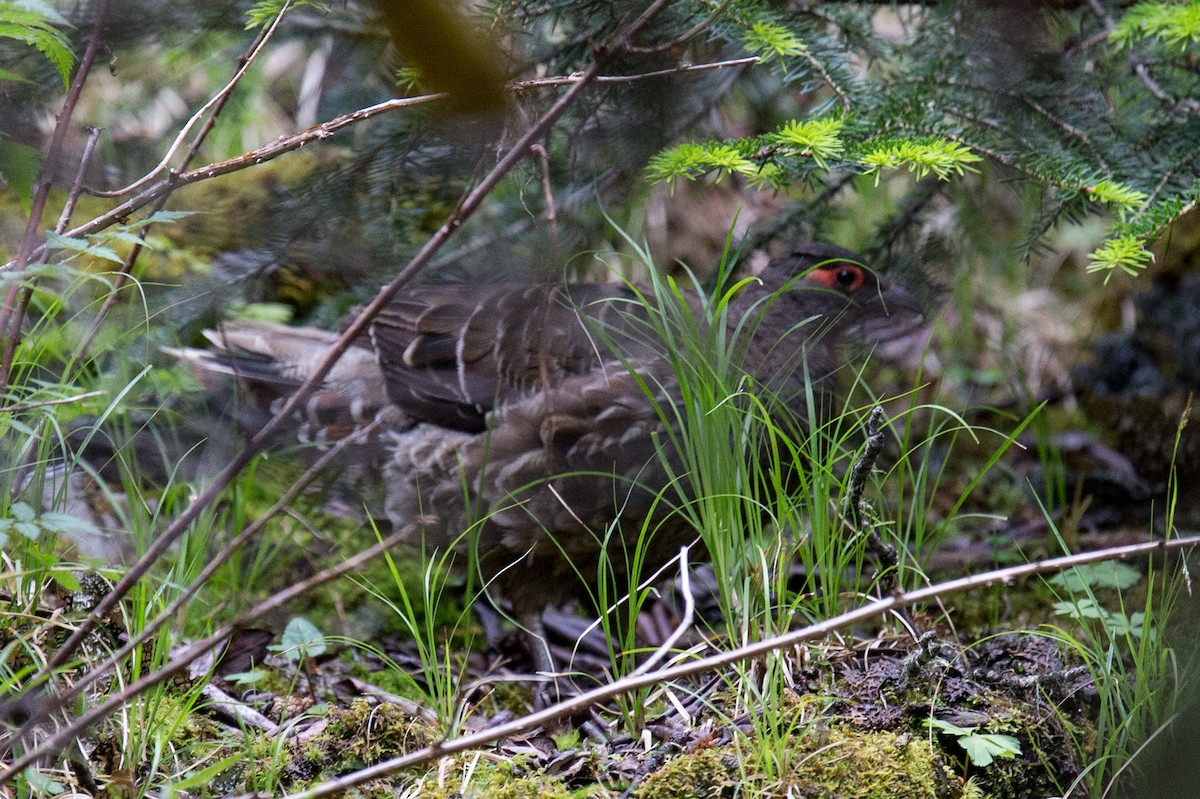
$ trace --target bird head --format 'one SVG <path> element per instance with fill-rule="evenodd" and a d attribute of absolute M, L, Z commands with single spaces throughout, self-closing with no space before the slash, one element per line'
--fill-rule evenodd
<path fill-rule="evenodd" d="M 807 242 L 795 246 L 769 263 L 762 276 L 764 287 L 779 294 L 778 300 L 794 323 L 807 317 L 820 317 L 823 335 L 833 334 L 840 339 L 856 339 L 868 344 L 878 343 L 911 333 L 925 319 L 922 307 L 908 291 L 867 267 L 859 255 L 845 248 L 821 242 Z"/>

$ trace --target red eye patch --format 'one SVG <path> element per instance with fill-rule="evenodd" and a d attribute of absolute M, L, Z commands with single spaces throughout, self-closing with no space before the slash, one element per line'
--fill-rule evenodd
<path fill-rule="evenodd" d="M 856 264 L 844 262 L 835 262 L 822 265 L 812 270 L 804 278 L 825 287 L 852 293 L 860 289 L 864 284 L 866 277 L 864 268 Z"/>

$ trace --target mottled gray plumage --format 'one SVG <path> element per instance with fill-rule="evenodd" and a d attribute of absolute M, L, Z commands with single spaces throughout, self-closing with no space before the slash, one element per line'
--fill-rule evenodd
<path fill-rule="evenodd" d="M 424 518 L 419 528 L 427 547 L 478 545 L 482 576 L 536 630 L 539 611 L 594 581 L 604 537 L 637 536 L 646 521 L 655 532 L 646 565 L 654 569 L 695 536 L 676 516 L 666 518 L 687 484 L 668 485 L 681 469 L 659 410 L 678 398 L 679 381 L 632 288 L 621 284 L 548 285 L 449 285 L 414 287 L 395 299 L 371 324 L 369 340 L 352 347 L 306 408 L 306 427 L 344 432 L 382 413 L 390 414 L 385 466 L 388 517 L 398 527 Z M 831 245 L 809 243 L 773 260 L 759 278 L 744 285 L 730 302 L 726 334 L 745 373 L 780 398 L 779 408 L 803 421 L 808 384 L 831 376 L 851 348 L 861 350 L 913 326 L 921 313 L 910 295 L 860 266 L 857 254 Z M 299 383 L 327 350 L 336 334 L 261 324 L 229 323 L 209 335 L 213 350 L 175 352 L 209 369 L 231 373 L 266 390 L 284 390 Z M 608 546 L 614 567 L 621 568 L 620 546 Z M 338 397 L 349 420 L 335 423 Z"/>

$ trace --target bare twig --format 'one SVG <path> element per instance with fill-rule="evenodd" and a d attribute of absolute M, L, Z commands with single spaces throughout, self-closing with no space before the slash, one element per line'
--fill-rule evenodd
<path fill-rule="evenodd" d="M 266 32 L 258 38 L 250 53 L 242 61 L 238 70 L 222 89 L 210 99 L 188 119 L 157 165 L 141 178 L 129 185 L 115 191 L 94 191 L 95 196 L 106 197 L 117 197 L 125 195 L 148 183 L 153 177 L 167 168 L 171 160 L 195 125 L 213 108 L 222 106 L 262 51 L 280 24 L 290 5 L 291 0 L 285 0 Z"/>
<path fill-rule="evenodd" d="M 86 223 L 68 231 L 64 235 L 78 237 L 96 232 L 122 220 L 164 195 L 182 186 L 231 173 L 269 161 L 313 142 L 328 139 L 344 128 L 396 110 L 446 100 L 446 94 L 434 93 L 414 97 L 393 99 L 338 116 L 298 133 L 281 137 L 262 147 L 231 159 L 172 174 L 116 207 Z M 704 64 L 690 65 L 627 76 L 598 76 L 586 78 L 588 83 L 624 83 L 681 73 L 736 67 L 757 62 L 757 56 Z M 546 87 L 575 85 L 584 80 L 586 72 L 571 75 L 515 82 L 511 85 L 514 91 Z M 34 258 L 44 255 L 47 247 L 40 245 L 30 255 Z M 0 265 L 0 272 L 15 267 L 15 260 Z"/>
<path fill-rule="evenodd" d="M 83 362 L 104 321 L 120 299 L 120 292 L 128 280 L 133 268 L 143 249 L 145 240 L 150 230 L 150 225 L 143 225 L 138 232 L 138 239 L 118 270 L 113 284 L 101 306 L 90 322 L 64 371 L 62 382 L 68 381 Z M 240 78 L 246 74 L 246 68 L 254 59 L 277 26 L 286 6 L 267 30 L 263 31 L 251 45 L 246 55 L 239 59 L 239 70 L 220 93 L 204 106 L 212 109 L 201 130 L 197 132 L 180 162 L 179 168 L 183 169 L 195 158 L 203 142 L 211 132 Z M 165 206 L 172 192 L 168 190 L 154 201 L 150 216 L 158 212 Z"/>
<path fill-rule="evenodd" d="M 810 65 L 821 77 L 822 79 L 838 97 L 843 113 L 849 113 L 852 107 L 852 103 L 849 97 L 827 71 L 822 63 L 815 58 L 807 50 L 803 53 L 803 57 Z"/>
<path fill-rule="evenodd" d="M 1008 90 L 1000 90 L 990 86 L 983 86 L 967 81 L 949 79 L 947 85 L 990 96 L 997 94 L 1024 105 L 1087 149 L 1097 166 L 1108 176 L 1112 176 L 1112 170 L 1086 132 L 1072 125 L 1028 96 Z M 1012 135 L 1011 127 L 1000 126 L 989 120 L 980 120 L 981 124 L 1000 131 L 1007 135 Z M 896 83 L 912 85 L 917 79 L 898 78 Z M 1029 149 L 1038 150 L 1023 139 L 1019 139 Z M 965 118 L 971 118 L 951 108 L 951 112 Z"/>
<path fill-rule="evenodd" d="M 1164 171 L 1158 182 L 1148 194 L 1146 199 L 1139 207 L 1138 212 L 1144 212 L 1153 204 L 1169 182 L 1181 169 L 1191 171 L 1192 165 L 1200 154 L 1200 149 L 1193 149 L 1183 158 L 1179 159 Z M 1196 203 L 1192 202 L 1179 212 L 1176 218 L 1180 218 Z"/>
<path fill-rule="evenodd" d="M 697 64 L 681 64 L 674 67 L 630 75 L 600 76 L 594 79 L 594 83 L 628 83 L 642 80 L 693 72 L 705 71 L 750 65 L 762 61 L 759 56 L 748 56 L 735 59 Z M 567 85 L 578 81 L 581 72 L 573 75 L 541 78 L 515 82 L 510 85 L 513 90 L 518 91 L 544 87 Z"/>
<path fill-rule="evenodd" d="M 681 46 L 689 40 L 710 26 L 731 4 L 732 0 L 722 0 L 710 14 L 695 25 L 667 42 L 652 46 L 645 47 L 629 44 L 626 48 L 630 53 L 657 53 Z"/>
<path fill-rule="evenodd" d="M 636 676 L 647 672 L 654 668 L 665 657 L 671 653 L 676 644 L 693 624 L 694 618 L 695 602 L 690 583 L 690 571 L 688 563 L 688 546 L 682 546 L 678 558 L 680 565 L 680 591 L 684 600 L 684 608 L 681 620 L 672 633 L 655 651 L 648 659 L 629 675 Z"/>
<path fill-rule="evenodd" d="M 333 779 L 302 792 L 289 795 L 289 799 L 317 799 L 342 793 L 352 788 L 438 758 L 475 748 L 564 718 L 629 691 L 710 671 L 786 648 L 897 609 L 948 595 L 993 585 L 1008 584 L 1020 578 L 1042 573 L 1055 572 L 1088 563 L 1200 546 L 1200 536 L 1165 540 L 1066 556 L 987 572 L 908 592 L 897 591 L 883 598 L 819 623 L 692 662 L 626 678 L 571 698 L 540 711 L 486 730 L 443 741 L 376 764 L 346 776 Z"/>
<path fill-rule="evenodd" d="M 98 142 L 100 134 L 100 129 L 95 127 L 89 127 L 86 141 L 80 159 L 79 167 L 75 178 L 54 229 L 57 234 L 65 230 L 84 187 L 84 181 L 87 169 Z"/>
<path fill-rule="evenodd" d="M 860 504 L 867 480 L 883 448 L 885 441 L 881 428 L 884 414 L 881 406 L 875 406 L 870 413 L 867 422 L 867 440 L 862 454 L 856 459 L 851 467 L 846 494 L 843 503 L 842 511 L 856 528 L 861 520 Z"/>
<path fill-rule="evenodd" d="M 65 703 L 120 664 L 122 660 L 150 640 L 164 624 L 170 621 L 239 549 L 261 531 L 269 521 L 285 509 L 298 494 L 336 457 L 348 446 L 358 443 L 373 432 L 381 423 L 377 421 L 351 436 L 341 440 L 321 455 L 265 513 L 244 528 L 242 532 L 230 540 L 214 555 L 200 572 L 159 615 L 147 623 L 119 649 L 102 662 L 74 680 L 70 687 L 64 689 L 57 697 L 59 703 Z"/>
<path fill-rule="evenodd" d="M 637 20 L 597 49 L 593 63 L 576 84 L 569 89 L 518 139 L 474 190 L 469 193 L 441 227 L 390 283 L 366 306 L 332 346 L 310 376 L 253 438 L 211 482 L 154 541 L 111 591 L 67 639 L 31 681 L 36 684 L 44 681 L 53 670 L 62 666 L 87 637 L 99 619 L 105 618 L 150 568 L 174 543 L 264 446 L 284 422 L 317 388 L 340 357 L 366 329 L 370 322 L 401 288 L 420 272 L 438 250 L 479 206 L 505 175 L 528 154 L 530 146 L 542 137 L 600 72 L 604 64 L 669 4 L 671 0 L 655 0 Z M 342 118 L 341 126 L 352 123 L 363 111 Z"/>
<path fill-rule="evenodd" d="M 0 413 L 7 414 L 16 414 L 43 407 L 56 405 L 69 404 L 92 398 L 106 394 L 105 390 L 97 390 L 54 400 L 49 400 L 19 405 L 13 405 L 0 408 Z"/>
<path fill-rule="evenodd" d="M 885 438 L 881 428 L 884 416 L 883 407 L 877 406 L 872 409 L 867 422 L 867 440 L 862 453 L 854 462 L 850 471 L 845 499 L 841 511 L 853 534 L 866 536 L 868 552 L 872 554 L 878 562 L 880 574 L 878 588 L 881 593 L 888 593 L 896 587 L 898 558 L 896 548 L 883 540 L 875 524 L 869 521 L 864 524 L 862 498 L 868 478 L 884 446 Z"/>
<path fill-rule="evenodd" d="M 5 784 L 27 767 L 45 756 L 60 751 L 88 727 L 106 718 L 132 698 L 165 681 L 186 668 L 189 664 L 226 640 L 238 629 L 253 625 L 263 616 L 284 606 L 305 592 L 357 569 L 383 552 L 395 546 L 413 534 L 409 527 L 393 534 L 334 567 L 322 571 L 292 586 L 253 606 L 230 623 L 208 636 L 193 643 L 181 650 L 163 667 L 130 684 L 123 690 L 79 716 L 69 725 L 57 731 L 8 765 L 0 775 L 0 785 Z"/>
<path fill-rule="evenodd" d="M 443 100 L 444 96 L 435 94 L 411 98 L 394 99 L 333 118 L 327 122 L 293 135 L 280 137 L 273 142 L 243 155 L 180 173 L 173 173 L 117 206 L 64 234 L 71 237 L 85 236 L 127 219 L 130 215 L 162 196 L 182 186 L 241 170 L 249 166 L 264 163 L 313 142 L 329 138 L 342 129 L 360 122 L 402 108 Z M 31 253 L 32 257 L 39 257 L 47 249 L 42 245 Z M 15 262 L 9 262 L 0 267 L 0 272 L 13 267 Z"/>
<path fill-rule="evenodd" d="M 550 178 L 550 170 L 549 157 L 544 144 L 533 144 L 531 150 L 537 158 L 540 171 L 544 206 L 544 217 L 547 223 L 549 234 L 549 262 L 557 262 L 558 246 L 558 237 L 557 214 L 554 196 Z"/>
<path fill-rule="evenodd" d="M 1193 98 L 1178 99 L 1174 97 L 1161 87 L 1153 77 L 1144 61 L 1130 49 L 1128 57 L 1132 69 L 1149 92 L 1154 97 L 1174 111 L 1178 111 L 1194 116 L 1200 116 L 1200 102 Z M 1103 24 L 1108 33 L 1116 28 L 1116 22 L 1098 0 L 1088 0 L 1090 6 L 1097 17 Z"/>
<path fill-rule="evenodd" d="M 256 709 L 236 699 L 210 682 L 201 689 L 205 702 L 200 709 L 208 713 L 219 717 L 224 716 L 231 720 L 238 728 L 250 727 L 275 736 L 280 727 Z"/>

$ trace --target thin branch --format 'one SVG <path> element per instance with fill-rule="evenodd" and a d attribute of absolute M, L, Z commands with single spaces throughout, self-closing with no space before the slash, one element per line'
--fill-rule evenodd
<path fill-rule="evenodd" d="M 1030 141 L 995 120 L 986 118 L 953 108 L 947 108 L 944 112 L 948 115 L 974 124 L 998 134 L 1013 138 L 1024 150 L 1034 152 L 1038 150 Z"/>
<path fill-rule="evenodd" d="M 67 383 L 82 363 L 102 325 L 120 298 L 120 293 L 132 273 L 133 267 L 143 250 L 145 241 L 151 229 L 151 225 L 143 225 L 138 232 L 137 240 L 117 271 L 113 284 L 101 306 L 90 322 L 65 369 L 61 380 Z M 213 129 L 221 113 L 232 94 L 232 89 L 240 76 L 246 73 L 243 65 L 220 94 L 207 104 L 212 110 L 204 125 L 191 142 L 180 163 L 180 168 L 185 168 L 197 155 L 201 146 Z M 261 50 L 262 45 L 275 28 L 274 24 L 260 35 L 259 39 L 252 43 L 246 55 L 239 59 L 239 64 L 248 65 Z M 163 210 L 172 192 L 167 190 L 153 204 L 150 215 Z"/>
<path fill-rule="evenodd" d="M 443 741 L 373 765 L 346 776 L 333 779 L 296 794 L 290 794 L 288 799 L 317 799 L 338 794 L 405 769 L 460 752 L 476 748 L 575 714 L 627 692 L 714 670 L 781 650 L 894 610 L 949 595 L 994 585 L 1007 585 L 1020 578 L 1042 573 L 1055 572 L 1088 563 L 1159 553 L 1200 546 L 1200 535 L 1168 541 L 1163 540 L 1065 556 L 991 571 L 908 592 L 899 591 L 827 620 L 706 658 L 621 680 L 576 696 L 542 710 L 486 730 Z"/>
<path fill-rule="evenodd" d="M 1131 47 L 1128 55 L 1128 59 L 1132 69 L 1152 96 L 1171 108 L 1172 111 L 1180 111 L 1189 115 L 1200 116 L 1200 102 L 1193 98 L 1177 99 L 1164 90 L 1150 74 L 1148 68 L 1142 59 L 1134 53 Z M 1113 18 L 1101 4 L 1099 0 L 1087 0 L 1093 11 L 1109 33 L 1115 29 L 1116 24 Z"/>
<path fill-rule="evenodd" d="M 709 27 L 731 4 L 732 0 L 722 0 L 710 14 L 691 28 L 675 37 L 670 41 L 657 45 L 646 47 L 629 44 L 626 48 L 627 52 L 643 54 L 663 52 L 682 45 Z"/>
<path fill-rule="evenodd" d="M 929 130 L 901 123 L 900 127 L 922 135 L 934 136 L 947 139 L 988 157 L 996 163 L 1014 171 L 1040 183 L 1062 187 L 1061 182 L 1056 181 L 1023 165 L 1013 158 L 998 151 L 967 139 L 962 136 L 950 132 Z M 1069 188 L 1080 189 L 1078 185 Z"/>
<path fill-rule="evenodd" d="M 17 414 L 43 407 L 75 403 L 83 400 L 105 395 L 107 392 L 103 390 L 98 390 L 54 400 L 49 400 L 19 405 L 13 405 L 0 408 L 0 414 Z"/>
<path fill-rule="evenodd" d="M 285 1 L 266 32 L 259 37 L 255 45 L 238 70 L 225 86 L 189 118 L 175 138 L 158 164 L 141 178 L 129 185 L 113 191 L 93 191 L 96 196 L 109 198 L 123 196 L 139 188 L 147 183 L 156 175 L 166 169 L 175 154 L 191 130 L 209 110 L 223 104 L 233 91 L 255 61 L 280 24 L 292 1 Z"/>
<path fill-rule="evenodd" d="M 334 458 L 343 452 L 346 447 L 359 443 L 382 425 L 379 420 L 350 436 L 339 441 L 320 456 L 269 509 L 230 540 L 211 558 L 204 568 L 157 617 L 143 625 L 139 633 L 131 638 L 118 650 L 110 655 L 107 659 L 76 679 L 56 697 L 60 704 L 65 704 L 98 679 L 120 664 L 123 659 L 150 640 L 163 625 L 170 621 L 243 545 L 263 530 L 266 524 L 288 506 Z"/>
<path fill-rule="evenodd" d="M 518 139 L 474 190 L 467 195 L 446 221 L 396 277 L 366 306 L 332 346 L 310 376 L 227 466 L 214 476 L 208 488 L 193 500 L 159 536 L 112 590 L 66 640 L 32 681 L 43 681 L 52 670 L 61 667 L 87 638 L 99 619 L 105 618 L 157 560 L 161 557 L 264 446 L 288 418 L 314 392 L 337 361 L 399 290 L 417 275 L 450 237 L 478 208 L 503 177 L 527 155 L 531 146 L 542 137 L 599 74 L 605 63 L 672 1 L 657 0 L 624 31 L 614 35 L 608 43 L 597 48 L 593 63 L 576 84 L 569 89 Z M 343 118 L 340 127 L 357 120 L 361 111 Z"/>
<path fill-rule="evenodd" d="M 238 171 L 247 167 L 267 162 L 312 142 L 329 138 L 342 129 L 351 125 L 400 108 L 442 100 L 446 95 L 434 94 L 411 98 L 393 99 L 334 118 L 327 122 L 293 135 L 281 137 L 258 149 L 234 158 L 210 164 L 182 173 L 174 173 L 105 213 L 65 233 L 69 237 L 81 237 L 125 220 L 135 212 L 160 197 L 182 186 Z M 32 257 L 38 257 L 45 253 L 46 245 L 33 250 Z M 14 261 L 0 266 L 0 272 L 13 267 Z"/>
<path fill-rule="evenodd" d="M 164 682 L 187 667 L 191 663 L 225 641 L 238 629 L 252 626 L 264 616 L 283 607 L 305 592 L 357 569 L 413 534 L 411 527 L 406 527 L 336 566 L 322 571 L 290 587 L 255 605 L 240 615 L 232 622 L 206 637 L 194 642 L 177 653 L 173 659 L 161 668 L 130 684 L 122 691 L 73 720 L 71 724 L 57 731 L 11 763 L 0 775 L 0 786 L 6 783 L 43 757 L 62 750 L 90 726 L 103 720 L 131 699 Z"/>
<path fill-rule="evenodd" d="M 841 510 L 853 528 L 858 529 L 861 523 L 861 510 L 860 505 L 867 481 L 885 444 L 885 439 L 880 428 L 884 417 L 883 407 L 876 405 L 870 413 L 867 424 L 867 439 L 862 452 L 853 462 L 847 482 L 847 487 Z"/>
<path fill-rule="evenodd" d="M 541 175 L 541 185 L 545 210 L 543 215 L 547 223 L 549 232 L 549 261 L 553 263 L 558 260 L 558 251 L 559 243 L 556 206 L 551 182 L 549 157 L 545 146 L 539 143 L 532 145 L 531 150 L 536 157 Z"/>
<path fill-rule="evenodd" d="M 636 676 L 650 671 L 667 655 L 671 653 L 677 643 L 692 626 L 694 621 L 695 599 L 691 588 L 688 552 L 688 546 L 681 547 L 678 559 L 680 566 L 680 589 L 684 602 L 684 607 L 681 619 L 675 629 L 647 660 L 629 675 Z"/>
<path fill-rule="evenodd" d="M 948 79 L 947 85 L 987 96 L 998 94 L 1006 98 L 1023 104 L 1043 118 L 1050 124 L 1081 144 L 1089 153 L 1098 166 L 1106 175 L 1111 176 L 1113 172 L 1094 143 L 1086 133 L 1050 111 L 1028 96 L 1008 90 L 999 90 L 993 87 L 983 86 L 966 81 Z M 980 122 L 1007 135 L 1012 131 L 996 124 Z M 915 78 L 898 78 L 895 83 L 911 85 L 919 82 Z M 1026 143 L 1028 149 L 1037 150 L 1033 146 L 1027 144 L 1022 138 L 1022 143 Z M 955 113 L 952 108 L 949 113 Z"/>
<path fill-rule="evenodd" d="M 1190 170 L 1193 162 L 1200 154 L 1200 149 L 1194 149 L 1183 158 L 1178 160 L 1164 171 L 1160 179 L 1149 193 L 1146 199 L 1138 209 L 1139 213 L 1146 211 L 1161 193 L 1174 175 L 1185 168 Z M 1183 215 L 1184 211 L 1180 211 L 1179 217 Z M 1191 202 L 1188 207 L 1195 206 Z"/>
<path fill-rule="evenodd" d="M 1046 109 L 1029 97 L 1006 91 L 1002 93 L 1007 97 L 1018 100 L 1045 119 L 1051 124 L 1078 141 L 1091 153 L 1099 168 L 1110 178 L 1113 174 L 1111 169 L 1098 149 L 1085 132 L 1077 128 Z"/>
<path fill-rule="evenodd" d="M 599 76 L 594 79 L 594 83 L 624 83 L 688 73 L 744 66 L 761 62 L 761 58 L 756 55 L 734 59 L 698 64 L 681 64 L 675 67 L 628 75 Z M 567 85 L 578 82 L 581 72 L 566 76 L 560 76 L 517 81 L 510 84 L 510 88 L 515 91 L 522 91 L 537 88 Z"/>
<path fill-rule="evenodd" d="M 54 229 L 57 234 L 66 229 L 79 198 L 83 192 L 86 173 L 100 136 L 100 129 L 95 127 L 89 127 L 86 141 L 80 159 L 79 167 L 75 178 Z"/>
<path fill-rule="evenodd" d="M 328 139 L 344 128 L 399 109 L 443 101 L 448 96 L 442 92 L 406 98 L 395 98 L 336 117 L 298 133 L 280 137 L 273 142 L 235 158 L 203 166 L 189 171 L 173 173 L 129 200 L 88 222 L 64 233 L 69 237 L 81 237 L 119 223 L 158 198 L 182 186 L 231 173 L 266 162 L 311 143 Z M 588 82 L 623 83 L 697 71 L 707 71 L 748 65 L 760 61 L 756 56 L 711 63 L 689 65 L 626 76 L 597 76 L 588 78 Z M 575 85 L 584 79 L 585 73 L 576 73 L 571 75 L 514 82 L 510 85 L 515 92 L 537 88 Z M 47 247 L 43 244 L 30 253 L 33 258 L 44 256 Z M 0 271 L 14 268 L 15 260 L 0 265 Z"/>
<path fill-rule="evenodd" d="M 821 63 L 806 50 L 802 56 L 821 77 L 822 79 L 839 98 L 843 113 L 849 113 L 852 107 L 852 103 L 849 97 L 833 79 Z"/>

